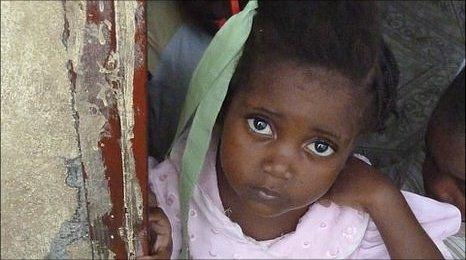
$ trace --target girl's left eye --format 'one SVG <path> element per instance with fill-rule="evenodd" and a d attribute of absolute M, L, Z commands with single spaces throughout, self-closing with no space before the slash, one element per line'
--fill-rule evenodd
<path fill-rule="evenodd" d="M 315 141 L 314 141 L 308 145 L 307 144 L 307 149 L 309 150 L 316 155 L 324 157 L 332 155 L 335 152 L 327 142 L 319 140 Z"/>
<path fill-rule="evenodd" d="M 247 119 L 248 125 L 251 130 L 256 133 L 263 135 L 272 136 L 272 130 L 269 124 L 265 120 L 258 118 L 249 118 L 251 119 Z"/>

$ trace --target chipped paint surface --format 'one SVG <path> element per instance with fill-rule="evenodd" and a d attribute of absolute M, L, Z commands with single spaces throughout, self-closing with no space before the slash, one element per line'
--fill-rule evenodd
<path fill-rule="evenodd" d="M 1 234 L 1 259 L 24 258 L 44 258 L 49 254 L 51 243 L 59 232 L 62 224 L 72 218 L 78 205 L 77 198 L 78 190 L 66 184 L 68 170 L 66 159 L 79 157 L 79 153 L 71 104 L 70 91 L 71 85 L 68 77 L 67 62 L 67 51 L 61 40 L 64 26 L 62 2 L 37 2 L 33 5 L 28 2 L 20 1 L 13 2 L 1 1 L 1 83 L 1 128 L 2 134 L 1 157 L 1 179 L 2 201 L 1 216 L 2 225 Z"/>
<path fill-rule="evenodd" d="M 87 15 L 87 2 L 66 1 L 65 6 L 69 38 L 66 40 L 69 58 L 69 73 L 76 76 L 70 78 L 73 84 L 72 97 L 76 123 L 76 130 L 78 138 L 83 170 L 85 176 L 87 209 L 89 225 L 92 232 L 92 242 L 86 244 L 91 246 L 93 258 L 110 258 L 113 253 L 109 251 L 107 241 L 109 236 L 107 227 L 102 221 L 102 217 L 110 212 L 112 205 L 108 188 L 108 181 L 105 175 L 106 168 L 103 163 L 100 139 L 104 136 L 109 135 L 107 122 L 109 114 L 109 105 L 113 104 L 112 87 L 108 82 L 105 74 L 100 70 L 100 64 L 104 64 L 109 48 L 107 41 L 109 34 L 108 26 L 104 26 L 89 21 Z M 82 250 L 73 250 L 74 247 L 70 247 L 69 252 L 82 252 Z"/>
<path fill-rule="evenodd" d="M 136 20 L 144 19 L 143 3 L 134 1 L 107 2 L 63 1 L 31 4 L 27 2 L 1 2 L 2 12 L 2 94 L 2 116 L 1 120 L 2 132 L 1 164 L 2 174 L 2 258 L 112 258 L 124 256 L 126 251 L 129 258 L 134 258 L 136 228 L 140 227 L 143 216 L 143 198 L 135 171 L 143 172 L 135 166 L 134 147 L 141 147 L 140 142 L 133 147 L 135 120 L 133 97 L 134 72 L 144 70 L 144 48 L 135 44 L 135 31 L 142 31 Z"/>
<path fill-rule="evenodd" d="M 70 29 L 71 35 L 74 31 L 78 36 L 75 43 L 77 46 L 68 45 L 77 51 L 71 57 L 74 62 L 74 73 L 76 73 L 76 86 L 74 94 L 77 114 L 79 115 L 79 124 L 78 129 L 79 133 L 83 164 L 87 178 L 86 182 L 88 186 L 88 198 L 90 217 L 91 221 L 99 218 L 110 211 L 111 207 L 110 200 L 110 196 L 108 192 L 108 183 L 105 177 L 105 167 L 102 160 L 102 156 L 99 144 L 101 137 L 106 134 L 106 126 L 109 108 L 106 104 L 112 103 L 110 94 L 113 91 L 106 79 L 105 74 L 101 72 L 98 61 L 105 62 L 105 52 L 109 48 L 104 45 L 99 49 L 95 48 L 95 45 L 101 45 L 100 32 L 100 26 L 92 23 L 86 22 L 83 26 L 80 22 L 76 28 L 70 25 Z M 75 5 L 75 2 L 69 1 L 67 5 Z M 81 28 L 85 28 L 83 34 Z"/>
<path fill-rule="evenodd" d="M 127 247 L 128 257 L 133 258 L 136 254 L 135 227 L 139 225 L 142 220 L 143 213 L 142 210 L 143 206 L 142 197 L 136 176 L 135 161 L 130 140 L 134 138 L 133 128 L 135 124 L 133 106 L 133 78 L 135 67 L 133 66 L 138 66 L 138 60 L 144 60 L 144 58 L 138 56 L 144 54 L 141 52 L 137 52 L 135 48 L 134 39 L 136 28 L 136 23 L 135 16 L 141 13 L 140 3 L 133 1 L 121 1 L 115 3 L 117 51 L 120 55 L 120 60 L 125 61 L 124 73 L 125 77 L 121 80 L 121 90 L 117 105 L 121 120 L 122 141 L 121 146 L 124 180 L 125 185 L 124 196 L 124 200 L 126 212 L 126 225 L 125 225 L 127 241 Z"/>
<path fill-rule="evenodd" d="M 108 56 L 111 51 L 111 33 L 107 24 L 98 21 L 94 16 L 99 14 L 89 12 L 97 3 L 99 10 L 110 10 L 110 2 L 86 2 L 84 7 L 85 13 L 85 23 L 75 28 L 70 27 L 70 31 L 76 31 L 77 34 L 82 33 L 76 43 L 79 47 L 77 51 L 76 62 L 73 67 L 76 74 L 76 86 L 74 94 L 76 102 L 76 111 L 79 116 L 79 123 L 78 127 L 82 157 L 82 162 L 86 177 L 88 211 L 93 253 L 94 258 L 109 259 L 114 255 L 110 248 L 111 234 L 103 218 L 110 213 L 113 207 L 109 189 L 109 180 L 115 176 L 106 174 L 107 168 L 104 163 L 102 150 L 106 148 L 105 143 L 101 142 L 102 138 L 111 136 L 109 121 L 113 105 L 116 101 L 115 89 L 108 78 L 108 71 L 113 70 L 112 61 Z M 76 4 L 72 1 L 66 1 L 70 6 Z M 112 175 L 118 175 L 120 171 L 114 171 Z M 117 153 L 114 158 L 118 160 Z"/>

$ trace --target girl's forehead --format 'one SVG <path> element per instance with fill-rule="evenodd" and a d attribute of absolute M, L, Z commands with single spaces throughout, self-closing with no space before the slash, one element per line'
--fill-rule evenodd
<path fill-rule="evenodd" d="M 313 83 L 311 87 L 319 85 L 325 85 L 326 89 L 331 92 L 336 90 L 340 91 L 353 92 L 357 88 L 355 83 L 347 77 L 335 70 L 320 66 L 305 65 L 291 60 L 282 60 L 280 61 L 267 63 L 263 61 L 253 66 L 251 76 L 249 79 L 251 88 L 258 87 L 268 87 L 270 91 L 276 89 L 279 87 L 291 90 L 302 90 L 306 91 L 310 88 L 309 83 Z"/>
<path fill-rule="evenodd" d="M 249 95 L 272 100 L 285 100 L 293 98 L 296 103 L 290 104 L 295 106 L 301 103 L 308 103 L 310 100 L 318 98 L 323 99 L 330 99 L 342 105 L 349 103 L 354 106 L 357 100 L 358 93 L 354 83 L 340 73 L 325 68 L 319 67 L 299 66 L 301 65 L 291 62 L 282 62 L 265 66 L 262 70 L 252 74 L 247 85 L 244 89 Z"/>

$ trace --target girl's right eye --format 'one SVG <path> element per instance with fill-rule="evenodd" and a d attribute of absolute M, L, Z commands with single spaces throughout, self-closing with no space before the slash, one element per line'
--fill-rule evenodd
<path fill-rule="evenodd" d="M 314 154 L 318 156 L 325 157 L 332 155 L 335 152 L 333 148 L 325 141 L 319 140 L 315 140 L 317 141 L 314 141 L 308 145 L 307 144 L 307 149 L 311 151 Z"/>
<path fill-rule="evenodd" d="M 251 131 L 252 131 L 258 134 L 263 135 L 270 137 L 273 135 L 272 130 L 269 124 L 264 120 L 260 118 L 249 118 L 248 120 L 247 118 L 248 125 Z"/>

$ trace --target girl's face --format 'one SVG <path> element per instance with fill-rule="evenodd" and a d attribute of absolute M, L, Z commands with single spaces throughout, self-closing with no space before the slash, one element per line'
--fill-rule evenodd
<path fill-rule="evenodd" d="M 340 75 L 323 69 L 316 68 L 305 70 L 289 62 L 264 67 L 233 97 L 225 115 L 220 147 L 220 164 L 222 168 L 219 174 L 224 174 L 229 185 L 244 206 L 259 215 L 273 217 L 308 206 L 327 192 L 342 169 L 352 149 L 360 127 L 360 110 L 352 94 L 350 82 Z"/>

